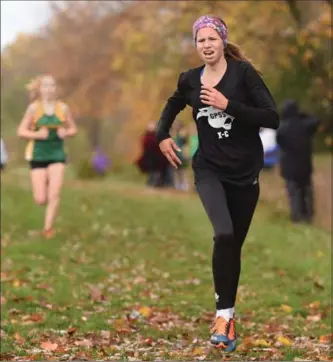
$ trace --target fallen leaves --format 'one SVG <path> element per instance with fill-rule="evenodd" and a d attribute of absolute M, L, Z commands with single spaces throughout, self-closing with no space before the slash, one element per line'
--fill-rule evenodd
<path fill-rule="evenodd" d="M 143 317 L 148 318 L 152 315 L 152 308 L 148 307 L 140 307 L 138 311 Z"/>
<path fill-rule="evenodd" d="M 134 278 L 133 283 L 134 284 L 141 284 L 146 282 L 146 278 L 145 278 L 141 276 L 138 276 Z"/>
<path fill-rule="evenodd" d="M 118 319 L 114 322 L 113 326 L 118 333 L 122 333 L 126 334 L 131 332 L 132 330 L 130 324 L 128 320 L 123 318 L 124 319 Z"/>
<path fill-rule="evenodd" d="M 111 336 L 111 332 L 110 331 L 106 331 L 104 330 L 102 331 L 101 332 L 101 337 L 104 339 L 109 340 Z"/>
<path fill-rule="evenodd" d="M 52 351 L 50 352 L 57 350 L 58 346 L 58 344 L 57 343 L 53 343 L 49 341 L 46 341 L 41 343 L 40 348 L 46 351 Z"/>
<path fill-rule="evenodd" d="M 312 309 L 318 309 L 320 306 L 320 301 L 315 301 L 307 305 L 307 308 L 311 310 Z"/>
<path fill-rule="evenodd" d="M 85 360 L 110 358 L 114 359 L 143 360 L 151 359 L 196 360 L 217 359 L 220 352 L 209 346 L 208 339 L 209 335 L 208 328 L 214 313 L 203 313 L 204 322 L 201 318 L 184 318 L 168 309 L 160 309 L 146 305 L 130 308 L 127 314 L 125 310 L 122 318 L 116 318 L 110 322 L 112 330 L 105 330 L 88 333 L 80 333 L 74 326 L 62 331 L 44 331 L 41 337 L 41 343 L 35 332 L 31 335 L 35 338 L 29 340 L 29 345 L 35 345 L 26 352 L 38 360 L 45 358 L 49 360 L 57 360 L 61 357 L 69 360 L 76 359 Z M 299 337 L 293 338 L 290 333 L 282 333 L 288 326 L 280 323 L 276 317 L 270 319 L 269 324 L 251 323 L 252 317 L 248 319 L 244 315 L 244 321 L 240 321 L 242 325 L 242 332 L 240 336 L 241 343 L 238 347 L 237 353 L 233 355 L 233 360 L 243 360 L 244 356 L 249 360 L 258 360 L 258 357 L 251 357 L 260 355 L 260 360 L 283 360 L 285 349 L 291 347 L 304 352 L 304 360 L 315 360 L 319 355 L 322 361 L 328 354 L 328 350 L 332 335 L 324 335 L 316 340 L 306 337 Z M 165 331 L 165 338 L 159 338 L 151 336 L 144 331 L 146 327 L 160 331 Z M 203 337 L 194 334 L 198 327 L 207 324 L 207 335 Z M 21 346 L 27 342 L 20 334 L 14 335 L 17 345 Z M 228 354 L 224 360 L 228 360 Z"/>
<path fill-rule="evenodd" d="M 193 356 L 200 356 L 204 354 L 205 350 L 204 351 L 203 347 L 195 347 L 192 353 Z"/>
<path fill-rule="evenodd" d="M 333 334 L 328 334 L 330 335 L 323 335 L 319 337 L 319 343 L 328 344 L 332 344 L 333 342 Z"/>
<path fill-rule="evenodd" d="M 91 299 L 95 302 L 100 302 L 106 299 L 99 287 L 90 285 L 89 287 L 90 291 L 90 295 Z"/>
<path fill-rule="evenodd" d="M 263 339 L 257 339 L 259 340 L 255 340 L 253 343 L 254 346 L 263 347 L 268 347 L 272 344 L 271 343 Z"/>
<path fill-rule="evenodd" d="M 282 310 L 287 313 L 289 314 L 292 313 L 293 309 L 291 306 L 284 304 L 281 305 L 281 310 Z"/>
<path fill-rule="evenodd" d="M 321 320 L 321 316 L 319 315 L 310 315 L 305 318 L 309 321 L 313 322 L 317 322 Z"/>
<path fill-rule="evenodd" d="M 258 347 L 266 351 L 274 351 L 275 349 L 270 347 L 282 347 L 280 346 L 288 347 L 293 345 L 293 344 L 292 340 L 287 337 L 282 335 L 278 335 L 276 336 L 272 335 L 267 338 L 261 338 L 257 339 L 249 337 L 244 338 L 241 345 L 240 344 L 239 350 L 244 351 L 248 351 L 254 348 L 254 347 Z"/>
<path fill-rule="evenodd" d="M 18 345 L 22 345 L 26 343 L 26 339 L 23 337 L 17 332 L 16 332 L 14 336 L 14 338 Z"/>
<path fill-rule="evenodd" d="M 89 348 L 93 346 L 93 342 L 91 340 L 87 339 L 82 339 L 84 340 L 79 340 L 74 342 L 74 343 L 76 346 L 85 347 Z"/>
<path fill-rule="evenodd" d="M 127 211 L 122 214 L 120 201 L 113 202 L 114 211 L 105 219 L 97 216 L 98 210 L 94 206 L 104 201 L 106 195 L 95 200 L 87 195 L 90 210 L 88 219 L 83 213 L 77 216 L 82 221 L 81 229 L 74 219 L 69 223 L 64 213 L 64 231 L 55 242 L 44 247 L 42 243 L 26 242 L 20 236 L 20 229 L 14 232 L 11 243 L 27 253 L 27 258 L 14 256 L 14 262 L 4 267 L 5 289 L 1 303 L 5 302 L 1 338 L 8 351 L 13 347 L 10 359 L 61 360 L 85 359 L 96 360 L 189 360 L 221 360 L 220 351 L 209 347 L 209 327 L 214 318 L 212 304 L 213 300 L 209 245 L 195 245 L 193 240 L 185 247 L 188 238 L 183 231 L 178 235 L 177 224 L 183 225 L 185 220 L 175 220 L 175 236 L 163 231 L 163 224 L 150 223 L 155 211 L 147 213 L 147 225 L 140 220 L 140 212 L 133 222 L 128 223 Z M 325 297 L 329 290 L 329 282 L 322 268 L 316 268 L 317 258 L 314 264 L 308 263 L 309 273 L 297 273 L 298 268 L 293 269 L 293 262 L 279 263 L 272 242 L 270 247 L 264 247 L 264 255 L 269 255 L 269 262 L 264 264 L 258 279 L 244 280 L 238 291 L 237 317 L 239 340 L 239 349 L 235 354 L 223 356 L 223 360 L 287 360 L 296 356 L 305 360 L 325 360 L 329 354 L 328 348 L 331 342 L 328 303 Z M 253 250 L 261 237 L 254 232 L 251 237 Z M 99 222 L 99 229 L 91 234 L 89 225 Z M 261 277 L 268 279 L 269 289 L 262 288 Z M 298 230 L 295 243 L 301 245 L 302 231 Z M 326 255 L 326 247 L 317 241 L 314 251 L 322 248 Z M 313 286 L 315 281 L 326 287 L 324 292 Z M 18 273 L 19 268 L 28 265 L 28 270 Z M 104 210 L 108 210 L 110 202 L 106 202 Z M 326 262 L 326 256 L 320 259 L 321 264 Z M 9 254 L 13 251 L 9 247 L 5 252 Z M 108 217 L 119 216 L 119 221 Z M 22 321 L 33 325 L 22 326 Z M 13 281 L 18 288 L 12 286 Z"/>
<path fill-rule="evenodd" d="M 68 336 L 72 337 L 76 331 L 77 329 L 74 327 L 72 327 L 68 329 L 67 332 Z"/>
<path fill-rule="evenodd" d="M 35 313 L 31 315 L 26 315 L 22 317 L 22 320 L 24 325 L 36 323 L 43 323 L 45 318 L 44 317 L 42 314 Z"/>
<path fill-rule="evenodd" d="M 281 335 L 277 337 L 277 344 L 275 345 L 280 346 L 292 346 L 293 344 L 293 343 L 288 337 L 282 336 Z"/>

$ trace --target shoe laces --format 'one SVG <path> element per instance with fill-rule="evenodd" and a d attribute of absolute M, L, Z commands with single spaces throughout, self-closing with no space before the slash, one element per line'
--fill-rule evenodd
<path fill-rule="evenodd" d="M 228 335 L 229 328 L 230 324 L 230 320 L 229 322 L 225 319 L 222 317 L 217 317 L 214 322 L 210 331 L 212 332 L 210 333 L 215 333 L 219 335 Z"/>

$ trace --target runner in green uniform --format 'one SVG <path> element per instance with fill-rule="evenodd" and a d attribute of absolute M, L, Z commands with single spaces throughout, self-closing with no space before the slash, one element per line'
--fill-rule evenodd
<path fill-rule="evenodd" d="M 46 205 L 46 210 L 43 234 L 49 239 L 54 233 L 52 229 L 60 198 L 60 193 L 63 182 L 66 158 L 64 147 L 64 139 L 77 134 L 77 128 L 67 105 L 56 99 L 56 83 L 53 77 L 49 75 L 45 75 L 30 83 L 28 87 L 32 101 L 27 110 L 18 128 L 18 136 L 29 140 L 26 150 L 25 155 L 26 160 L 30 162 L 32 187 L 33 194 L 35 202 L 40 205 Z"/>

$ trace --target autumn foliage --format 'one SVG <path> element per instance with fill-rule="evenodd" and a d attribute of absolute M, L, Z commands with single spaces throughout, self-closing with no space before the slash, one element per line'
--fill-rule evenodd
<path fill-rule="evenodd" d="M 49 2 L 52 9 L 51 21 L 35 35 L 22 35 L 2 52 L 2 113 L 7 129 L 17 124 L 27 102 L 23 86 L 30 78 L 42 72 L 51 72 L 59 82 L 60 96 L 69 103 L 80 125 L 86 128 L 88 134 L 99 133 L 98 141 L 109 153 L 116 152 L 132 159 L 137 151 L 139 136 L 147 123 L 158 118 L 164 103 L 175 87 L 177 77 L 180 72 L 199 64 L 193 44 L 191 30 L 193 20 L 205 13 L 215 13 L 224 18 L 229 28 L 229 39 L 242 47 L 247 55 L 262 71 L 278 103 L 287 97 L 295 97 L 310 111 L 315 112 L 324 120 L 323 132 L 330 130 L 329 118 L 333 97 L 330 85 L 332 80 L 332 60 L 330 56 L 330 45 L 332 40 L 330 3 L 326 1 L 236 1 L 72 1 L 68 2 Z M 181 117 L 189 123 L 191 115 L 189 109 Z"/>

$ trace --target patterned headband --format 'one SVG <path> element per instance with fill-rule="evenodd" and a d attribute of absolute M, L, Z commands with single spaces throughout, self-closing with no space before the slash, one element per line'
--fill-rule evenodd
<path fill-rule="evenodd" d="M 214 16 L 210 15 L 204 15 L 199 18 L 194 22 L 193 27 L 193 39 L 195 43 L 196 41 L 197 33 L 200 29 L 208 27 L 212 28 L 217 31 L 217 32 L 222 39 L 225 46 L 227 45 L 227 37 L 228 31 L 226 26 L 222 21 L 222 20 Z"/>

